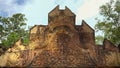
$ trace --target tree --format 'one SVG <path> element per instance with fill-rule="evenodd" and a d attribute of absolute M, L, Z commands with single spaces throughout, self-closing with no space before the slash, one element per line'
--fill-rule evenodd
<path fill-rule="evenodd" d="M 26 23 L 24 22 L 28 19 L 26 19 L 24 14 L 18 13 L 19 14 L 15 14 L 11 17 L 0 17 L 0 40 L 2 41 L 2 45 L 6 46 L 4 47 L 9 47 L 13 45 L 18 39 L 23 38 L 23 42 L 26 43 L 28 43 L 28 36 L 29 34 L 27 30 L 25 30 Z"/>
<path fill-rule="evenodd" d="M 104 37 L 100 35 L 99 35 L 95 37 L 95 41 L 97 45 L 103 44 L 102 43 L 102 42 L 104 39 Z"/>
<path fill-rule="evenodd" d="M 96 31 L 99 32 L 97 31 L 102 31 L 104 34 L 103 38 L 107 38 L 108 39 L 113 43 L 117 45 L 120 44 L 120 1 L 118 0 L 112 0 L 108 3 L 106 3 L 106 4 L 101 6 L 100 9 L 100 14 L 102 17 L 102 19 L 97 19 L 99 18 L 95 19 L 98 21 L 96 25 L 95 26 Z"/>

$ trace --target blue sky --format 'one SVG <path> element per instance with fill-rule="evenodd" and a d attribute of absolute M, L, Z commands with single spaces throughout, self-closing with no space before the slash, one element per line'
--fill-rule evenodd
<path fill-rule="evenodd" d="M 95 27 L 93 26 L 97 23 L 96 22 L 94 19 L 97 17 L 99 17 L 99 7 L 103 4 L 104 4 L 109 1 L 111 0 L 0 0 L 0 15 L 3 16 L 11 16 L 13 14 L 17 13 L 21 13 L 25 14 L 27 19 L 28 19 L 27 24 L 27 25 L 31 26 L 43 24 L 43 25 L 47 25 L 48 21 L 48 13 L 54 8 L 58 5 L 60 5 L 60 9 L 64 9 L 65 5 L 66 6 L 72 10 L 72 13 L 73 11 L 76 15 L 76 24 L 82 25 L 81 24 L 81 20 L 83 19 L 93 28 Z"/>

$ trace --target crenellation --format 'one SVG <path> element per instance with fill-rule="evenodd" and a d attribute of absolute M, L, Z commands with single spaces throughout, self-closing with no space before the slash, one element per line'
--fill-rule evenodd
<path fill-rule="evenodd" d="M 34 49 L 41 53 L 38 53 L 37 56 L 31 64 L 31 67 L 81 67 L 98 66 L 104 66 L 111 63 L 105 63 L 109 61 L 108 56 L 111 57 L 112 54 L 110 53 L 115 53 L 115 56 L 118 52 L 118 48 L 113 45 L 109 40 L 105 39 L 103 43 L 103 45 L 96 45 L 95 42 L 95 33 L 94 29 L 89 26 L 83 19 L 81 25 L 75 25 L 75 23 L 76 15 L 68 8 L 66 6 L 64 10 L 59 9 L 59 6 L 56 6 L 48 15 L 48 25 L 37 25 L 33 26 L 30 30 L 30 41 L 29 45 L 30 47 L 34 46 Z"/>
<path fill-rule="evenodd" d="M 14 67 L 12 66 L 23 67 L 61 67 L 59 68 L 66 67 L 93 67 L 116 66 L 120 66 L 120 58 L 119 60 L 120 52 L 120 45 L 117 47 L 108 40 L 106 38 L 103 42 L 103 45 L 96 45 L 95 42 L 95 32 L 93 28 L 91 28 L 83 19 L 81 25 L 75 25 L 75 23 L 76 15 L 67 7 L 66 6 L 64 10 L 59 9 L 59 5 L 58 4 L 48 15 L 48 25 L 37 25 L 33 26 L 30 30 L 30 35 L 29 39 L 30 41 L 28 45 L 29 46 L 24 46 L 21 41 L 22 40 L 18 40 L 14 45 L 14 46 L 9 49 L 8 50 L 6 53 L 1 56 L 0 57 L 0 66 L 7 66 Z"/>

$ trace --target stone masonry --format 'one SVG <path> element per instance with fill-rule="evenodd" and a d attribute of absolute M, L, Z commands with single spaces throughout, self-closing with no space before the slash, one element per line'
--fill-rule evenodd
<path fill-rule="evenodd" d="M 110 52 L 118 52 L 117 46 L 116 48 L 109 40 L 105 39 L 103 43 L 103 45 L 99 46 L 95 45 L 95 36 L 94 31 L 83 19 L 82 21 L 82 25 L 75 25 L 75 19 L 76 15 L 68 8 L 66 6 L 64 10 L 59 9 L 59 6 L 58 6 L 52 10 L 48 15 L 48 25 L 37 25 L 33 26 L 30 30 L 30 43 L 35 42 L 33 43 L 37 44 L 35 49 L 37 49 L 41 50 L 41 51 L 33 61 L 31 65 L 31 67 L 77 67 L 94 66 L 102 66 L 106 65 L 106 62 L 105 55 L 109 53 Z"/>
<path fill-rule="evenodd" d="M 95 32 L 83 19 L 81 25 L 75 25 L 76 15 L 68 8 L 66 6 L 64 10 L 59 9 L 59 6 L 56 6 L 48 15 L 48 25 L 36 25 L 31 28 L 30 31 L 29 39 L 30 41 L 27 47 L 22 44 L 22 39 L 18 40 L 14 45 L 14 46 L 8 49 L 4 54 L 2 53 L 0 55 L 0 67 L 82 67 L 80 68 L 87 67 L 92 67 L 116 66 L 120 66 L 120 45 L 117 47 L 108 40 L 104 38 L 103 45 L 96 45 L 95 42 Z M 1 53 L 3 51 L 0 49 Z"/>
<path fill-rule="evenodd" d="M 118 52 L 118 48 L 113 45 L 109 40 L 105 39 L 102 46 L 97 46 L 95 43 L 95 36 L 94 31 L 83 19 L 82 21 L 82 25 L 75 25 L 75 21 L 76 15 L 68 8 L 66 6 L 64 10 L 59 9 L 59 6 L 56 6 L 50 13 L 49 11 L 48 18 L 48 25 L 36 25 L 34 26 L 30 29 L 30 45 L 28 46 L 35 46 L 35 50 L 40 51 L 40 53 L 38 53 L 32 62 L 30 66 L 33 67 L 77 67 L 94 66 L 102 66 L 106 65 L 106 61 L 105 56 L 110 52 Z M 33 43 L 36 45 L 32 45 L 31 43 Z"/>

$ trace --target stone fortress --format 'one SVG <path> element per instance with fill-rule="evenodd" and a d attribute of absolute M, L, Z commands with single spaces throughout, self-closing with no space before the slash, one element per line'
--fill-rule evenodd
<path fill-rule="evenodd" d="M 89 67 L 96 66 L 94 67 L 105 66 L 120 66 L 120 57 L 119 59 L 120 53 L 120 49 L 113 44 L 108 40 L 106 38 L 103 42 L 103 45 L 96 45 L 95 42 L 95 32 L 83 19 L 81 25 L 75 25 L 76 15 L 68 8 L 66 6 L 64 10 L 59 9 L 59 6 L 56 6 L 48 15 L 48 25 L 37 25 L 33 26 L 30 30 L 30 35 L 29 39 L 30 41 L 28 46 L 23 46 L 21 40 L 18 40 L 13 47 L 9 49 L 1 56 L 0 57 L 0 67 L 8 66 L 9 67 L 16 67 L 14 66 L 21 67 Z"/>
<path fill-rule="evenodd" d="M 31 44 L 33 42 L 37 44 L 36 47 L 42 49 L 41 54 L 39 54 L 37 58 L 33 62 L 32 67 L 37 66 L 60 67 L 67 67 L 86 66 L 99 66 L 103 65 L 103 66 L 107 64 L 106 55 L 107 55 L 112 52 L 117 53 L 118 53 L 118 48 L 113 45 L 109 40 L 105 39 L 103 43 L 104 44 L 100 46 L 95 44 L 95 38 L 94 29 L 92 29 L 83 19 L 82 21 L 82 25 L 75 25 L 75 19 L 76 15 L 67 7 L 66 6 L 64 10 L 59 9 L 59 6 L 56 6 L 50 13 L 49 11 L 48 18 L 48 25 L 36 25 L 30 29 L 30 40 Z M 39 61 L 40 61 L 40 63 L 36 63 Z"/>

